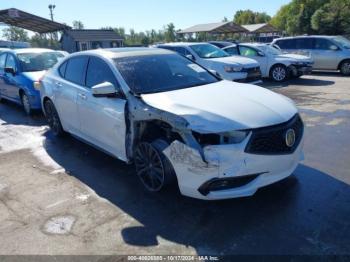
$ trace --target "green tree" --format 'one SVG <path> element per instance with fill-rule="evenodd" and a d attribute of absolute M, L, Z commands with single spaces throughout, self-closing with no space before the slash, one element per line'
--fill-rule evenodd
<path fill-rule="evenodd" d="M 168 42 L 174 42 L 176 40 L 176 36 L 175 25 L 172 23 L 168 24 L 165 28 L 165 41 Z"/>
<path fill-rule="evenodd" d="M 29 41 L 29 37 L 27 32 L 24 29 L 13 26 L 10 26 L 10 27 L 3 29 L 2 33 L 4 38 L 10 41 L 22 41 L 26 42 Z"/>
<path fill-rule="evenodd" d="M 81 21 L 77 20 L 76 20 L 72 22 L 73 26 L 73 29 L 84 29 L 84 25 Z"/>
<path fill-rule="evenodd" d="M 350 0 L 332 0 L 327 4 L 326 4 L 321 8 L 316 11 L 312 17 L 312 28 L 320 34 L 350 34 Z"/>
<path fill-rule="evenodd" d="M 265 23 L 270 21 L 271 17 L 264 12 L 263 13 L 257 12 L 252 12 L 254 11 L 247 9 L 249 10 L 240 10 L 235 13 L 234 18 L 234 22 L 241 25 L 248 24 L 252 24 Z"/>
<path fill-rule="evenodd" d="M 272 19 L 270 23 L 274 26 L 283 31 L 285 31 L 289 34 L 293 35 L 300 34 L 309 34 L 316 33 L 312 27 L 311 23 L 311 19 L 315 12 L 325 4 L 331 0 L 292 0 L 289 4 L 282 6 L 275 16 Z"/>

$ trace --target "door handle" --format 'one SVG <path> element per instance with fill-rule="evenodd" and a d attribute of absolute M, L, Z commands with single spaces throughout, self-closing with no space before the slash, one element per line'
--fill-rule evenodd
<path fill-rule="evenodd" d="M 62 83 L 58 82 L 55 82 L 55 85 L 58 87 L 62 87 Z"/>
<path fill-rule="evenodd" d="M 88 97 L 84 94 L 80 94 L 82 93 L 78 94 L 78 95 L 82 100 L 86 100 L 87 98 Z"/>

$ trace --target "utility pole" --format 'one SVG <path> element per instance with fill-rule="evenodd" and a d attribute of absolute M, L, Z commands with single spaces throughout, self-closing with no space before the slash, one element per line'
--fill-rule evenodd
<path fill-rule="evenodd" d="M 53 16 L 53 10 L 54 10 L 56 6 L 51 4 L 47 7 L 51 10 L 50 11 L 51 20 L 54 21 Z"/>
<path fill-rule="evenodd" d="M 52 21 L 54 21 L 54 19 L 53 10 L 54 10 L 56 6 L 54 4 L 50 4 L 48 7 L 50 11 L 50 16 Z M 56 41 L 57 39 L 56 40 L 56 35 L 55 33 L 51 33 L 51 46 L 52 44 L 54 36 Z"/>

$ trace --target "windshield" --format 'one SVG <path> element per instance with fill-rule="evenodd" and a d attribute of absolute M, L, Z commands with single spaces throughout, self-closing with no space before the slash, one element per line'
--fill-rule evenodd
<path fill-rule="evenodd" d="M 344 37 L 340 36 L 338 36 L 331 39 L 335 40 L 334 41 L 342 47 L 348 49 L 350 49 L 350 41 Z"/>
<path fill-rule="evenodd" d="M 229 57 L 229 54 L 217 47 L 213 45 L 209 44 L 200 44 L 196 45 L 189 46 L 199 57 L 208 59 L 213 58 Z"/>
<path fill-rule="evenodd" d="M 60 59 L 62 59 L 62 55 L 57 52 L 46 52 L 44 53 L 27 53 L 17 54 L 17 56 L 19 60 L 23 72 L 27 72 L 40 71 L 47 70 L 54 66 L 59 60 Z"/>
<path fill-rule="evenodd" d="M 213 83 L 218 81 L 217 79 L 203 68 L 187 59 L 175 54 L 159 54 L 155 55 L 148 55 L 124 57 L 120 58 L 115 58 L 114 61 L 117 68 L 132 91 L 137 94 L 142 94 L 162 92 L 181 89 Z"/>
<path fill-rule="evenodd" d="M 276 48 L 269 45 L 265 45 L 267 46 L 264 46 L 265 51 L 270 54 L 275 55 L 275 56 L 283 54 L 281 51 Z"/>

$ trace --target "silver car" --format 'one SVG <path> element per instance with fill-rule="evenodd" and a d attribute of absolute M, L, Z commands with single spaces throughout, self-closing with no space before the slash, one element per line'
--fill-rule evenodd
<path fill-rule="evenodd" d="M 340 70 L 343 75 L 350 76 L 350 41 L 344 37 L 340 36 L 300 36 L 298 37 L 291 37 L 275 39 L 272 43 L 272 45 L 276 45 L 280 47 L 282 51 L 301 54 L 311 56 L 314 61 L 313 69 L 320 70 Z"/>

